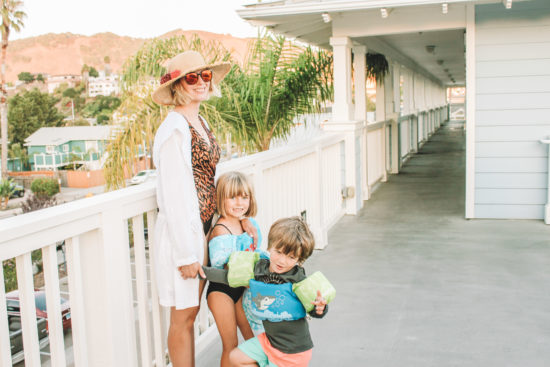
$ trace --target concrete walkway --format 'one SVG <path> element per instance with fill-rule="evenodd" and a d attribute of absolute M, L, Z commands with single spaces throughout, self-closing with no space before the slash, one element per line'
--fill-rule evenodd
<path fill-rule="evenodd" d="M 335 284 L 337 295 L 326 318 L 309 322 L 315 345 L 311 367 L 369 366 L 384 367 L 474 366 L 479 367 L 545 367 L 550 365 L 550 228 L 541 221 L 485 220 L 464 220 L 464 175 L 465 169 L 464 132 L 461 124 L 446 124 L 431 139 L 403 168 L 400 174 L 390 176 L 389 182 L 381 185 L 357 216 L 346 216 L 330 231 L 328 248 L 317 252 L 306 263 L 307 273 L 320 269 Z M 218 366 L 220 345 L 215 345 L 207 355 L 198 357 L 198 366 Z"/>
<path fill-rule="evenodd" d="M 413 156 L 399 175 L 395 175 L 375 193 L 358 216 L 344 217 L 330 234 L 328 248 L 316 254 L 308 264 L 309 272 L 320 269 L 335 283 L 338 294 L 325 320 L 310 322 L 315 345 L 311 366 L 427 367 L 432 366 L 519 367 L 550 366 L 550 228 L 539 221 L 487 220 L 464 220 L 465 138 L 461 126 L 449 124 L 438 131 L 417 155 Z"/>

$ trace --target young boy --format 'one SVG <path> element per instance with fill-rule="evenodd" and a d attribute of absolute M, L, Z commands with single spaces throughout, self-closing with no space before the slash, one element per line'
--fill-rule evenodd
<path fill-rule="evenodd" d="M 312 254 L 314 247 L 314 238 L 306 223 L 297 217 L 279 219 L 271 227 L 268 237 L 268 251 L 270 255 L 269 259 L 260 259 L 256 264 L 254 270 L 254 280 L 251 280 L 251 292 L 254 283 L 267 291 L 253 292 L 254 311 L 259 315 L 270 315 L 262 321 L 265 332 L 252 339 L 247 340 L 232 351 L 230 355 L 230 361 L 233 366 L 247 366 L 306 367 L 311 359 L 313 346 L 303 308 L 300 303 L 296 308 L 297 298 L 281 290 L 270 291 L 266 288 L 288 285 L 285 289 L 291 291 L 291 284 L 299 282 L 306 278 L 305 271 L 301 265 Z M 316 299 L 313 303 L 316 307 L 308 314 L 319 319 L 324 316 L 328 310 L 326 303 L 318 290 Z M 227 282 L 227 271 L 221 270 L 224 274 L 220 276 L 220 270 L 211 271 L 206 267 L 205 272 L 209 280 Z M 269 310 L 282 310 L 286 310 L 278 313 Z"/>

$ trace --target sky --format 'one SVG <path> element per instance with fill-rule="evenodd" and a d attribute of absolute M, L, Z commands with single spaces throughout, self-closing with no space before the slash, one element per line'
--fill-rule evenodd
<path fill-rule="evenodd" d="M 191 30 L 202 30 L 224 34 L 230 34 L 236 37 L 253 37 L 257 35 L 257 29 L 243 20 L 237 15 L 235 10 L 246 4 L 256 3 L 258 0 L 23 0 L 23 11 L 28 15 L 24 20 L 25 25 L 20 32 L 13 31 L 10 35 L 10 40 L 32 37 L 49 33 L 63 33 L 67 32 L 89 36 L 97 33 L 110 32 L 123 36 L 128 36 L 136 38 L 152 38 L 176 29 Z"/>

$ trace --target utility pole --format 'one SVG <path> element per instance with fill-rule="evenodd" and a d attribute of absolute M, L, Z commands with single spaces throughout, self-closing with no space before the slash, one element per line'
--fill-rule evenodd
<path fill-rule="evenodd" d="M 74 106 L 74 99 L 71 98 L 71 102 L 72 116 L 73 126 L 75 121 Z"/>

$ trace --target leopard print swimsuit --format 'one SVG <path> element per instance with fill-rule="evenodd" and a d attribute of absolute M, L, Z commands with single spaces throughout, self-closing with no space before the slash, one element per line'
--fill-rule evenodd
<path fill-rule="evenodd" d="M 202 223 L 208 223 L 212 218 L 216 210 L 216 191 L 214 179 L 216 171 L 216 166 L 220 158 L 221 151 L 211 131 L 206 126 L 201 116 L 200 121 L 210 140 L 209 145 L 196 130 L 189 124 L 191 135 L 191 146 L 193 174 L 198 197 L 201 219 Z"/>

